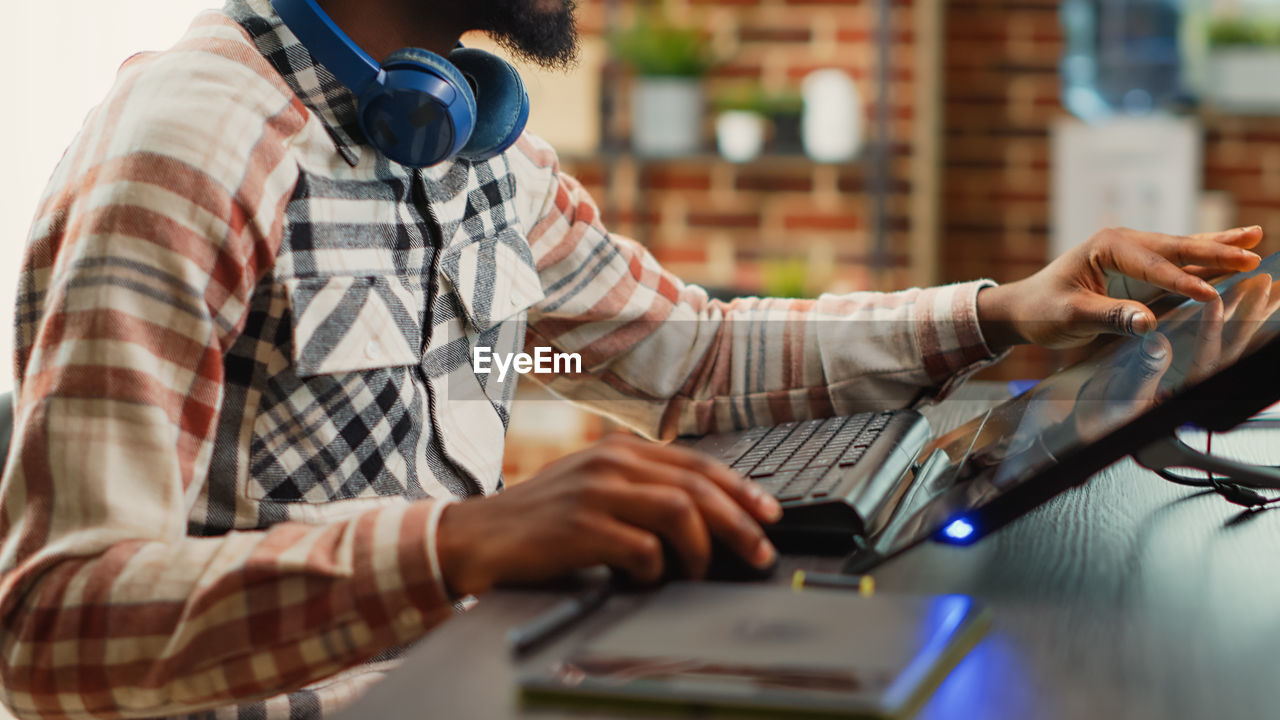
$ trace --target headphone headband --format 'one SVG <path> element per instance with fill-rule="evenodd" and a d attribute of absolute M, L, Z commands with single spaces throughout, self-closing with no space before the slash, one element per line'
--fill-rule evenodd
<path fill-rule="evenodd" d="M 346 34 L 318 4 L 315 0 L 271 0 L 272 5 L 286 25 L 298 38 L 316 60 L 332 72 L 335 77 L 358 96 L 364 92 L 369 85 L 377 81 L 382 72 L 379 64 Z"/>

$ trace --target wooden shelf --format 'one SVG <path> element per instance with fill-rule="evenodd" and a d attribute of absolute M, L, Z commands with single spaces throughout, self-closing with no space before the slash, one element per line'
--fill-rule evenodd
<path fill-rule="evenodd" d="M 586 155 L 573 154 L 560 157 L 562 162 L 570 164 L 586 164 L 623 161 L 643 165 L 675 165 L 730 166 L 746 168 L 763 167 L 780 167 L 793 168 L 797 166 L 846 167 L 861 166 L 861 157 L 851 162 L 842 164 L 817 162 L 802 154 L 780 154 L 766 153 L 748 162 L 738 163 L 728 161 L 718 154 L 710 152 L 678 156 L 652 156 L 638 155 L 630 151 L 609 153 L 602 151 L 596 154 Z"/>

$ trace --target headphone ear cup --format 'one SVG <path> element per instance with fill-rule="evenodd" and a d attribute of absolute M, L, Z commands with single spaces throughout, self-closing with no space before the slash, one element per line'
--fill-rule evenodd
<path fill-rule="evenodd" d="M 459 156 L 472 161 L 484 161 L 499 154 L 515 143 L 523 131 L 528 119 L 530 102 L 525 87 L 517 71 L 506 60 L 487 52 L 472 48 L 458 48 L 450 53 L 449 60 L 471 83 L 475 93 L 476 111 L 475 129 Z"/>
<path fill-rule="evenodd" d="M 360 120 L 362 128 L 370 142 L 391 159 L 411 167 L 428 167 L 456 155 L 469 140 L 474 129 L 476 114 L 475 99 L 468 81 L 454 65 L 436 54 L 421 49 L 407 48 L 392 53 L 382 64 L 386 80 L 360 99 Z"/>

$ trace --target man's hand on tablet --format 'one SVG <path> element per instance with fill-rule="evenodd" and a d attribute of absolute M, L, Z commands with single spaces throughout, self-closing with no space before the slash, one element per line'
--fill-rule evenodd
<path fill-rule="evenodd" d="M 1110 298 L 1107 293 L 1109 275 L 1119 273 L 1168 291 L 1208 303 L 1218 294 L 1204 278 L 1223 273 L 1253 270 L 1261 258 L 1250 250 L 1262 240 L 1262 228 L 1252 227 L 1185 237 L 1120 229 L 1105 230 L 1060 257 L 1035 274 L 1017 282 L 984 289 L 978 295 L 978 316 L 989 346 L 995 351 L 1026 342 L 1053 348 L 1079 346 L 1107 333 L 1142 335 L 1156 328 L 1156 318 L 1149 308 L 1135 300 Z"/>

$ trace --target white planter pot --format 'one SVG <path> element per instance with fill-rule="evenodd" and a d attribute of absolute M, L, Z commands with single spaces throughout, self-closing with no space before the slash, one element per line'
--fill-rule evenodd
<path fill-rule="evenodd" d="M 766 120 L 760 113 L 739 110 L 722 112 L 717 119 L 716 128 L 717 146 L 722 157 L 731 162 L 738 163 L 750 162 L 761 154 L 765 138 Z"/>
<path fill-rule="evenodd" d="M 1280 114 L 1280 50 L 1272 48 L 1224 48 L 1211 51 L 1207 61 L 1207 84 L 1204 96 L 1215 106 L 1226 110 L 1257 113 Z"/>
<path fill-rule="evenodd" d="M 636 79 L 632 99 L 632 142 L 634 151 L 639 155 L 663 157 L 696 154 L 701 146 L 703 102 L 703 89 L 700 80 L 685 78 L 642 77 Z"/>
<path fill-rule="evenodd" d="M 810 158 L 820 163 L 844 163 L 853 160 L 861 149 L 863 138 L 863 103 L 854 80 L 839 69 L 820 69 L 808 74 L 802 84 L 804 106 L 801 127 L 803 147 Z"/>

